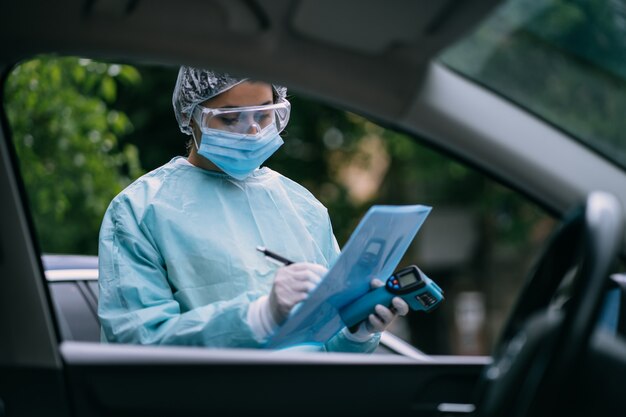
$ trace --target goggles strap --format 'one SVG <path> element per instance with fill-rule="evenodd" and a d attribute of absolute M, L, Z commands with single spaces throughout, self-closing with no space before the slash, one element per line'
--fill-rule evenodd
<path fill-rule="evenodd" d="M 196 147 L 196 150 L 199 150 L 199 146 L 197 140 L 195 136 L 195 131 L 192 127 L 192 138 L 194 143 Z"/>

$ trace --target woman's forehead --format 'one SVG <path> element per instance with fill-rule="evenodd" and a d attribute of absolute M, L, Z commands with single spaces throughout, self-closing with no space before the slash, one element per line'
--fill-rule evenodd
<path fill-rule="evenodd" d="M 271 84 L 260 81 L 251 81 L 247 80 L 238 84 L 214 97 L 202 103 L 203 106 L 215 108 L 230 107 L 242 107 L 269 104 L 273 103 L 273 90 Z"/>

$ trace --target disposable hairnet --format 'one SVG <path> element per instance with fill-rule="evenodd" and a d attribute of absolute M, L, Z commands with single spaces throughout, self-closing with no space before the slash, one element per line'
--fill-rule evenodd
<path fill-rule="evenodd" d="M 192 131 L 189 125 L 192 112 L 195 106 L 229 89 L 242 82 L 247 80 L 247 78 L 237 78 L 225 73 L 185 66 L 181 66 L 173 94 L 173 105 L 176 118 L 182 132 L 191 136 Z M 287 88 L 272 84 L 274 96 L 274 103 L 286 97 Z"/>

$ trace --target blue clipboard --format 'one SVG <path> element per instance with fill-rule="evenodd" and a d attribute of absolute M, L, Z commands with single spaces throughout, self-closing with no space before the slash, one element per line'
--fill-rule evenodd
<path fill-rule="evenodd" d="M 341 308 L 367 293 L 370 289 L 370 280 L 377 277 L 384 282 L 394 271 L 412 241 L 431 210 L 431 207 L 420 205 L 396 206 L 378 206 L 371 207 L 360 222 L 343 249 L 340 255 L 318 286 L 305 301 L 296 306 L 284 324 L 270 338 L 265 347 L 272 349 L 279 349 L 300 345 L 323 344 L 344 327 L 338 312 Z"/>

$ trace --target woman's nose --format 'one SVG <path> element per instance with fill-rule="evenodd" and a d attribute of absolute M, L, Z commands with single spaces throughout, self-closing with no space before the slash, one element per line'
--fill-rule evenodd
<path fill-rule="evenodd" d="M 261 129 L 259 125 L 257 123 L 253 123 L 249 126 L 247 134 L 255 134 L 259 133 Z"/>

